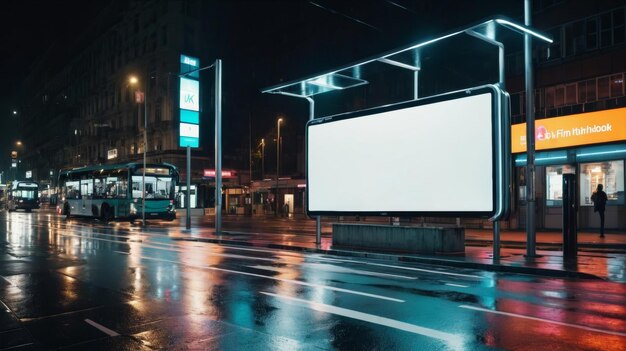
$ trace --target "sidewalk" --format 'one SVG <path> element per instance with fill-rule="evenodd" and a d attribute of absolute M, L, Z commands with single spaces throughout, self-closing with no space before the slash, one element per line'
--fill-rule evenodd
<path fill-rule="evenodd" d="M 579 250 L 577 259 L 569 261 L 563 260 L 561 232 L 537 231 L 537 257 L 530 258 L 525 256 L 526 233 L 521 231 L 502 231 L 500 259 L 493 261 L 492 230 L 466 229 L 466 249 L 464 255 L 439 255 L 435 256 L 394 252 L 376 252 L 353 249 L 336 249 L 332 247 L 332 234 L 330 230 L 330 223 L 323 222 L 322 243 L 316 246 L 315 237 L 309 228 L 301 230 L 295 229 L 287 233 L 271 233 L 260 230 L 242 231 L 229 230 L 224 224 L 221 235 L 216 235 L 210 223 L 205 223 L 189 231 L 182 230 L 173 237 L 177 240 L 196 241 L 287 250 L 314 253 L 358 257 L 405 262 L 434 264 L 491 271 L 527 274 L 549 277 L 559 277 L 589 279 L 599 279 L 626 283 L 626 233 L 610 233 L 602 240 L 597 233 L 583 232 L 578 233 Z M 285 223 L 290 223 L 289 219 L 280 219 Z"/>

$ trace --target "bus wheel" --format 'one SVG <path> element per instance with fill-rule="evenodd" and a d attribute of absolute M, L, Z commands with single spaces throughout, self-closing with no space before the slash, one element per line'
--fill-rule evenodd
<path fill-rule="evenodd" d="M 112 217 L 112 208 L 107 204 L 103 204 L 101 208 L 101 220 L 105 223 L 109 222 L 109 221 Z"/>
<path fill-rule="evenodd" d="M 68 219 L 70 219 L 70 207 L 67 203 L 64 207 L 63 213 L 65 214 L 65 218 Z"/>
<path fill-rule="evenodd" d="M 29 209 L 25 209 L 25 212 L 30 213 L 32 210 L 28 208 Z"/>
<path fill-rule="evenodd" d="M 134 225 L 135 223 L 135 219 L 130 219 L 129 221 L 131 225 Z"/>

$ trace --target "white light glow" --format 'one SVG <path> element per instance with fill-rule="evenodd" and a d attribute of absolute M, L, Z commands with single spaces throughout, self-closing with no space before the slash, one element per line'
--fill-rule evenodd
<path fill-rule="evenodd" d="M 308 177 L 309 207 L 310 211 L 359 212 L 493 212 L 493 191 L 492 96 L 488 93 L 467 97 L 327 123 L 308 125 Z"/>

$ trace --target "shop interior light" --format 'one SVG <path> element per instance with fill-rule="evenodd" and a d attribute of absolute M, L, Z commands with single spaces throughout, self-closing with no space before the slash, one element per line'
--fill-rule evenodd
<path fill-rule="evenodd" d="M 622 149 L 618 150 L 614 150 L 595 152 L 583 153 L 577 154 L 577 157 L 592 156 L 609 154 L 624 153 L 626 153 L 626 151 L 625 149 Z"/>

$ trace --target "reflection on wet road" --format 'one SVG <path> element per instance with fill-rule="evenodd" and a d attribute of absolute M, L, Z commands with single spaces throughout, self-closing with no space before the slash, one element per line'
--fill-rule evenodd
<path fill-rule="evenodd" d="M 542 278 L 455 268 L 341 257 L 257 248 L 173 240 L 173 236 L 186 235 L 176 226 L 151 225 L 147 228 L 121 223 L 106 224 L 87 220 L 65 220 L 50 213 L 2 213 L 0 220 L 0 350 L 62 349 L 79 350 L 197 349 L 314 350 L 479 350 L 492 348 L 518 350 L 626 350 L 626 285 L 609 282 Z"/>

